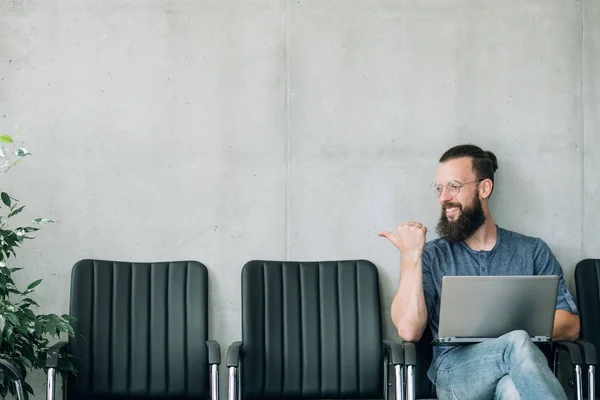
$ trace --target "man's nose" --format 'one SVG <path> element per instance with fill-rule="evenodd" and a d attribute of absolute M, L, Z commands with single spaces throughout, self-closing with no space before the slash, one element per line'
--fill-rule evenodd
<path fill-rule="evenodd" d="M 442 204 L 453 199 L 453 198 L 450 194 L 445 186 L 444 186 L 441 194 L 439 197 L 439 202 Z"/>

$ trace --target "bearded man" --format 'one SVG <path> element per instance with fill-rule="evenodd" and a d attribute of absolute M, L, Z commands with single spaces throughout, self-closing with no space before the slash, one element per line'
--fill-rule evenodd
<path fill-rule="evenodd" d="M 419 222 L 411 221 L 399 226 L 396 234 L 382 231 L 379 235 L 385 237 L 401 251 L 400 282 L 391 307 L 391 317 L 400 337 L 404 340 L 414 342 L 420 340 L 427 323 L 430 327 L 435 340 L 438 336 L 439 316 L 442 278 L 447 275 L 481 275 L 559 275 L 559 285 L 552 339 L 572 341 L 578 338 L 580 326 L 579 315 L 573 297 L 564 281 L 562 268 L 544 240 L 507 230 L 496 225 L 490 212 L 489 200 L 494 188 L 494 174 L 498 167 L 497 156 L 474 145 L 459 145 L 448 150 L 440 158 L 435 181 L 432 186 L 441 206 L 441 215 L 436 230 L 440 238 L 426 242 L 427 229 Z M 439 399 L 567 399 L 565 392 L 549 368 L 547 359 L 525 331 L 513 331 L 496 339 L 464 346 L 437 346 L 427 375 L 435 386 Z"/>

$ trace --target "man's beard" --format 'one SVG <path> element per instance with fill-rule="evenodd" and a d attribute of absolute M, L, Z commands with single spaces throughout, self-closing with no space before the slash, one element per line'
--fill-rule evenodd
<path fill-rule="evenodd" d="M 471 206 L 463 208 L 460 204 L 455 204 L 448 202 L 443 204 L 442 209 L 441 216 L 435 230 L 439 236 L 451 243 L 462 242 L 469 238 L 473 234 L 485 223 L 486 218 L 483 211 L 481 201 L 476 193 Z M 449 207 L 460 207 L 460 212 L 459 217 L 454 221 L 449 221 L 445 214 L 445 209 Z"/>

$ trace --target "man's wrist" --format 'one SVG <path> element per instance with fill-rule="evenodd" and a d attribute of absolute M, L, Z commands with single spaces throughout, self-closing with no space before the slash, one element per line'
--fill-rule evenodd
<path fill-rule="evenodd" d="M 402 265 L 405 266 L 411 267 L 416 267 L 421 264 L 422 260 L 422 253 L 420 252 L 406 252 L 408 253 L 402 255 Z"/>

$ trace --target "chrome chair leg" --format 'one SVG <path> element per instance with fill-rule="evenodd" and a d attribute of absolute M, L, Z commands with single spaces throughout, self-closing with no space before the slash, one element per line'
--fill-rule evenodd
<path fill-rule="evenodd" d="M 229 367 L 228 392 L 228 400 L 238 400 L 237 385 L 237 368 L 235 367 Z"/>
<path fill-rule="evenodd" d="M 415 378 L 414 373 L 414 366 L 409 364 L 406 368 L 407 375 L 406 384 L 407 400 L 415 400 L 416 398 Z"/>
<path fill-rule="evenodd" d="M 15 380 L 14 382 L 16 393 L 17 399 L 20 400 L 24 400 L 25 398 L 24 396 L 22 382 L 19 380 Z"/>
<path fill-rule="evenodd" d="M 404 394 L 405 396 L 404 387 L 404 375 L 403 366 L 399 365 L 395 365 L 394 367 L 395 373 L 395 384 L 396 400 L 403 400 L 405 399 Z"/>
<path fill-rule="evenodd" d="M 576 396 L 577 400 L 583 400 L 582 374 L 581 367 L 581 366 L 576 364 L 575 369 L 575 376 L 576 392 Z"/>
<path fill-rule="evenodd" d="M 56 376 L 56 372 L 55 368 L 49 368 L 48 371 L 47 376 L 46 395 L 46 399 L 49 400 L 54 400 L 55 398 L 55 392 Z"/>
<path fill-rule="evenodd" d="M 595 367 L 594 365 L 590 365 L 588 369 L 588 399 L 592 400 L 595 399 Z"/>
<path fill-rule="evenodd" d="M 219 376 L 218 365 L 216 364 L 212 364 L 211 367 L 211 400 L 218 400 L 219 396 Z"/>

